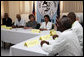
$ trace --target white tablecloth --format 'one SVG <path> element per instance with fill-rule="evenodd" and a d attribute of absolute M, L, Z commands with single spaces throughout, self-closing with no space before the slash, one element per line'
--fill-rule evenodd
<path fill-rule="evenodd" d="M 10 55 L 13 56 L 44 56 L 48 55 L 48 53 L 42 50 L 41 46 L 40 45 L 40 44 L 36 46 L 28 48 L 29 47 L 24 46 L 24 43 L 27 41 L 24 41 L 20 43 L 15 45 L 10 48 Z M 29 40 L 35 39 L 40 37 L 38 36 L 36 37 L 35 37 Z"/>
<path fill-rule="evenodd" d="M 41 46 L 40 45 L 40 44 L 33 47 L 27 48 L 28 47 L 24 46 L 24 43 L 28 40 L 24 41 L 15 45 L 10 48 L 10 55 L 13 56 L 46 56 L 50 53 L 48 53 L 42 50 Z M 30 39 L 29 40 L 35 39 L 39 39 L 39 37 L 42 36 L 42 34 L 38 36 Z M 49 34 L 49 32 L 48 31 L 45 31 L 41 33 L 44 33 L 45 36 L 45 34 Z M 58 34 L 60 34 L 59 32 Z M 49 39 L 48 41 L 50 41 Z M 40 41 L 41 40 L 39 40 L 39 41 Z"/>
<path fill-rule="evenodd" d="M 40 33 L 33 33 L 32 34 L 31 29 L 26 29 L 18 28 L 20 29 L 15 29 L 9 30 L 5 29 L 1 29 L 1 41 L 8 42 L 9 43 L 16 44 L 29 39 L 34 37 L 40 35 Z"/>

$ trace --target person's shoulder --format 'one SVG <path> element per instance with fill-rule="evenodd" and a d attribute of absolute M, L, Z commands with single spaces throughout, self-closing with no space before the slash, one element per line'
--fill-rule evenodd
<path fill-rule="evenodd" d="M 76 21 L 76 23 L 80 25 L 82 27 L 79 21 Z"/>
<path fill-rule="evenodd" d="M 43 24 L 46 22 L 41 22 Z"/>
<path fill-rule="evenodd" d="M 68 36 L 73 35 L 74 32 L 70 30 L 65 30 L 67 31 L 61 32 L 63 33 L 61 34 L 66 36 L 67 35 Z"/>
<path fill-rule="evenodd" d="M 11 19 L 9 16 L 8 19 Z"/>
<path fill-rule="evenodd" d="M 32 22 L 30 21 L 26 22 L 28 23 Z"/>
<path fill-rule="evenodd" d="M 66 41 L 70 40 L 71 42 L 71 38 L 72 40 L 75 35 L 74 32 L 70 31 L 65 31 L 61 33 L 60 37 L 66 40 Z"/>
<path fill-rule="evenodd" d="M 33 22 L 37 23 L 37 21 L 35 21 Z"/>
<path fill-rule="evenodd" d="M 72 29 L 76 28 L 77 29 L 82 28 L 82 25 L 77 21 L 76 20 L 72 26 Z"/>
<path fill-rule="evenodd" d="M 5 18 L 2 18 L 2 20 L 5 20 Z"/>
<path fill-rule="evenodd" d="M 74 24 L 79 24 L 79 21 L 75 21 Z"/>
<path fill-rule="evenodd" d="M 7 19 L 12 20 L 10 17 Z"/>
<path fill-rule="evenodd" d="M 52 24 L 52 22 L 49 22 L 49 24 Z"/>

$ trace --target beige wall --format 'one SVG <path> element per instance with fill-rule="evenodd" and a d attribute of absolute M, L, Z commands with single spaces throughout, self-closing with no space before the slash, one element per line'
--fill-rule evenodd
<path fill-rule="evenodd" d="M 16 14 L 17 14 L 21 13 L 19 11 L 19 1 L 11 1 L 7 2 L 9 3 L 9 16 L 12 18 L 13 22 L 14 22 L 16 18 Z"/>
<path fill-rule="evenodd" d="M 4 4 L 4 11 L 5 13 L 9 13 L 9 5 L 8 1 L 3 2 Z"/>
<path fill-rule="evenodd" d="M 77 13 L 83 12 L 83 2 L 81 1 L 63 1 L 63 12 L 68 12 L 73 11 Z"/>
<path fill-rule="evenodd" d="M 1 1 L 1 14 L 2 18 L 3 18 L 4 13 L 8 13 L 10 17 L 11 19 L 12 17 L 13 22 L 14 22 L 16 18 L 16 14 L 20 13 L 19 12 L 19 8 L 18 10 L 19 6 L 19 1 Z"/>
<path fill-rule="evenodd" d="M 4 5 L 2 0 L 1 2 L 1 18 L 3 17 L 4 9 Z"/>
<path fill-rule="evenodd" d="M 2 23 L 2 19 L 4 11 L 4 5 L 2 0 L 1 3 L 1 25 Z"/>

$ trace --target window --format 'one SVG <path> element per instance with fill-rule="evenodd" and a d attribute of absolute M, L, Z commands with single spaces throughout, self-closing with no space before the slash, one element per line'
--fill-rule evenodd
<path fill-rule="evenodd" d="M 27 14 L 32 13 L 32 9 L 33 1 L 20 1 L 20 13 L 23 14 Z"/>

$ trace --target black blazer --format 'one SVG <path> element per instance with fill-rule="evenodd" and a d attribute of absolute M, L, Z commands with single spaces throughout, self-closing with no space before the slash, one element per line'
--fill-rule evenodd
<path fill-rule="evenodd" d="M 10 18 L 9 17 L 6 21 L 6 18 L 3 18 L 2 21 L 2 25 L 11 26 L 12 26 L 12 19 Z"/>

